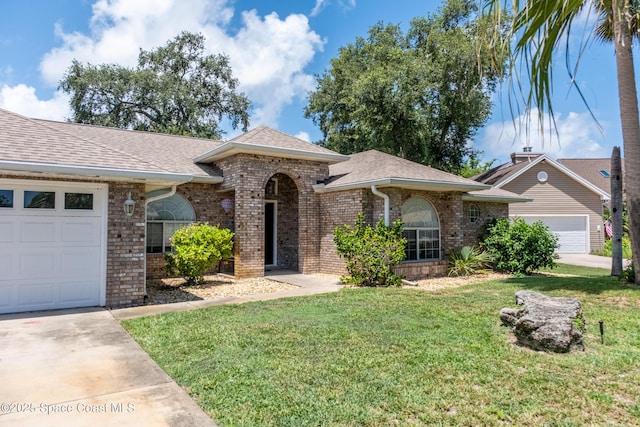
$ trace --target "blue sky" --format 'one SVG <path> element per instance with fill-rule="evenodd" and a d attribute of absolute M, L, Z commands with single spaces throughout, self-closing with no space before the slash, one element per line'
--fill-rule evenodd
<path fill-rule="evenodd" d="M 314 88 L 314 75 L 323 72 L 340 47 L 354 41 L 357 36 L 366 36 L 368 28 L 380 21 L 400 24 L 406 28 L 412 18 L 435 12 L 441 2 L 417 0 L 164 0 L 7 0 L 0 3 L 0 107 L 31 117 L 63 120 L 70 115 L 67 96 L 57 90 L 58 83 L 73 59 L 94 63 L 117 63 L 127 66 L 135 66 L 139 48 L 149 49 L 162 45 L 183 30 L 204 33 L 209 52 L 223 52 L 229 55 L 235 76 L 239 79 L 241 87 L 254 102 L 251 127 L 264 124 L 310 141 L 319 140 L 322 136 L 312 122 L 303 117 L 307 93 Z M 622 146 L 618 111 L 615 63 L 612 47 L 593 42 L 589 44 L 581 63 L 577 79 L 600 126 L 595 123 L 570 83 L 564 67 L 564 52 L 559 50 L 556 55 L 554 108 L 556 113 L 557 133 L 548 126 L 542 134 L 535 123 L 524 123 L 516 128 L 504 93 L 496 95 L 493 116 L 473 141 L 474 147 L 484 151 L 485 160 L 506 161 L 512 151 L 519 151 L 527 142 L 536 151 L 563 158 L 608 157 L 614 145 Z M 239 132 L 229 129 L 227 137 L 234 137 Z M 569 42 L 575 47 L 580 36 Z"/>

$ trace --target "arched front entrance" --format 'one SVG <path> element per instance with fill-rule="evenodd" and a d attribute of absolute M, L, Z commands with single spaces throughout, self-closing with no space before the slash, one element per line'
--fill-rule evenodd
<path fill-rule="evenodd" d="M 288 269 L 298 271 L 299 220 L 298 215 L 298 189 L 296 184 L 287 174 L 279 173 L 272 176 L 265 185 L 264 228 L 264 256 L 265 270 L 280 269 Z"/>

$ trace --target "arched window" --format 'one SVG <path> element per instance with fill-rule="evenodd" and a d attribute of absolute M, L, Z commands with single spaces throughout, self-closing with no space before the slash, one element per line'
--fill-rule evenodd
<path fill-rule="evenodd" d="M 190 203 L 182 196 L 177 193 L 172 196 L 149 203 L 147 207 L 147 225 L 146 248 L 147 253 L 157 253 L 170 252 L 171 248 L 170 239 L 178 228 L 193 223 L 196 219 L 194 210 Z M 162 194 L 163 190 L 147 193 L 147 198 Z"/>
<path fill-rule="evenodd" d="M 407 260 L 411 261 L 440 259 L 440 226 L 438 216 L 432 204 L 425 199 L 420 197 L 412 197 L 405 202 L 402 207 L 402 220 L 404 224 L 404 228 L 403 235 L 407 240 L 405 251 Z"/>

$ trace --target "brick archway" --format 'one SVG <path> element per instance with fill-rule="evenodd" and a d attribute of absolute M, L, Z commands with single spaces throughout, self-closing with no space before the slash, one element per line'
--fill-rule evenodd
<path fill-rule="evenodd" d="M 276 173 L 267 180 L 264 188 L 265 212 L 264 218 L 265 222 L 264 227 L 265 269 L 269 270 L 278 268 L 299 271 L 299 189 L 295 181 L 287 173 Z"/>

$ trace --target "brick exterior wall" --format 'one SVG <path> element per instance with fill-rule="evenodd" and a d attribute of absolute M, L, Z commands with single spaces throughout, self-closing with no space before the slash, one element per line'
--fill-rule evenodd
<path fill-rule="evenodd" d="M 446 274 L 449 253 L 465 245 L 475 244 L 480 233 L 484 232 L 484 223 L 493 218 L 508 216 L 508 205 L 496 203 L 475 203 L 480 209 L 480 220 L 471 227 L 466 215 L 468 203 L 462 201 L 461 193 L 445 193 L 418 191 L 393 188 L 379 189 L 389 196 L 390 222 L 401 219 L 402 205 L 410 198 L 416 196 L 423 197 L 433 205 L 439 217 L 441 241 L 441 261 L 416 261 L 405 262 L 395 268 L 396 273 L 410 280 L 441 276 Z M 345 274 L 344 261 L 338 256 L 333 239 L 333 230 L 338 226 L 344 224 L 353 224 L 358 213 L 363 212 L 368 223 L 372 225 L 384 217 L 384 199 L 376 196 L 367 188 L 347 191 L 323 193 L 320 198 L 321 225 L 320 250 L 322 265 L 320 272 L 332 274 Z"/>
<path fill-rule="evenodd" d="M 144 301 L 145 274 L 144 270 L 145 252 L 145 212 L 144 205 L 145 193 L 144 184 L 116 183 L 110 183 L 108 195 L 107 259 L 106 300 L 106 307 L 121 307 L 141 305 Z M 136 204 L 134 213 L 132 217 L 126 216 L 123 206 L 129 192 Z"/>
<path fill-rule="evenodd" d="M 286 175 L 296 187 L 298 196 L 297 209 L 293 208 L 290 213 L 278 210 L 283 221 L 287 221 L 288 215 L 297 216 L 298 244 L 297 242 L 298 271 L 305 273 L 317 272 L 319 264 L 319 198 L 311 187 L 328 176 L 328 167 L 326 163 L 301 160 L 284 159 L 246 154 L 239 154 L 219 161 L 216 166 L 224 172 L 224 182 L 220 185 L 221 190 L 234 190 L 235 245 L 234 249 L 235 267 L 234 271 L 236 278 L 264 276 L 264 214 L 265 188 L 269 179 L 279 174 Z M 293 206 L 283 199 L 283 205 Z"/>
<path fill-rule="evenodd" d="M 463 226 L 463 246 L 469 246 L 476 245 L 479 237 L 481 237 L 486 231 L 486 227 L 493 219 L 500 218 L 507 218 L 509 214 L 509 205 L 504 203 L 484 203 L 463 201 L 463 208 L 464 215 Z M 468 213 L 470 205 L 477 205 L 480 214 L 478 219 L 475 223 L 470 221 Z"/>
<path fill-rule="evenodd" d="M 190 203 L 194 210 L 197 222 L 205 222 L 223 228 L 233 228 L 233 211 L 226 213 L 221 205 L 222 200 L 226 198 L 233 198 L 233 193 L 221 193 L 219 190 L 219 185 L 215 185 L 195 183 L 188 183 L 177 187 L 176 193 L 182 196 Z M 166 264 L 163 254 L 147 254 L 146 274 L 147 280 L 156 280 L 167 276 L 164 270 Z M 217 267 L 212 270 L 217 272 Z"/>

